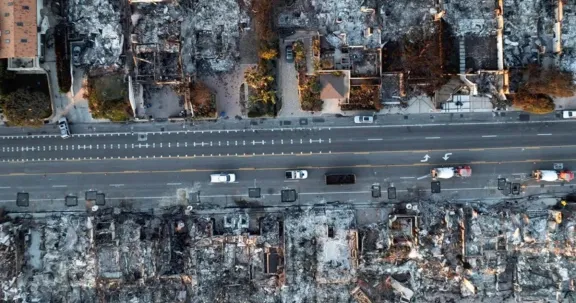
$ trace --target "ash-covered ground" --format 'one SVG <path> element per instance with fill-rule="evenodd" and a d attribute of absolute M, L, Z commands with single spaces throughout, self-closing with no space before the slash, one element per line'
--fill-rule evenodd
<path fill-rule="evenodd" d="M 339 302 L 563 302 L 573 302 L 576 252 L 574 242 L 576 221 L 570 204 L 558 209 L 539 207 L 537 201 L 497 204 L 489 207 L 479 204 L 458 205 L 427 201 L 367 208 L 344 205 L 263 211 L 205 211 L 201 213 L 179 208 L 153 214 L 117 209 L 102 209 L 81 214 L 33 214 L 15 217 L 5 213 L 0 224 L 1 285 L 0 300 L 7 302 Z"/>

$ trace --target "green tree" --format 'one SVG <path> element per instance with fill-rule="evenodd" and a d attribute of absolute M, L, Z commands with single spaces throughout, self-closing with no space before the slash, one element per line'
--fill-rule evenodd
<path fill-rule="evenodd" d="M 268 73 L 267 73 L 265 68 L 259 65 L 260 66 L 255 66 L 250 68 L 245 71 L 245 79 L 248 85 L 253 88 L 257 90 L 266 90 L 270 84 L 274 81 L 274 77 Z"/>
<path fill-rule="evenodd" d="M 303 42 L 302 41 L 298 41 L 293 44 L 293 50 L 295 61 L 298 64 L 304 64 L 306 59 L 306 56 Z"/>
<path fill-rule="evenodd" d="M 278 52 L 276 49 L 270 48 L 264 48 L 266 49 L 262 49 L 259 53 L 259 57 L 264 60 L 272 60 L 277 58 L 278 56 Z"/>
<path fill-rule="evenodd" d="M 275 104 L 276 102 L 276 92 L 272 90 L 266 90 L 268 91 L 263 91 L 260 96 L 263 103 L 268 103 Z"/>
<path fill-rule="evenodd" d="M 5 97 L 4 100 L 3 109 L 7 119 L 9 120 L 10 125 L 25 126 L 33 126 L 38 127 L 42 125 L 44 119 L 50 116 L 51 110 L 49 97 L 45 94 L 40 92 L 30 91 L 23 89 L 18 89 Z"/>

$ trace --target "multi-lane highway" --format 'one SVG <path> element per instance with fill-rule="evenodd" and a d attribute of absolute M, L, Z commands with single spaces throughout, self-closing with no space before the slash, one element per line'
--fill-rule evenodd
<path fill-rule="evenodd" d="M 378 202 L 386 199 L 386 188 L 395 187 L 399 197 L 430 194 L 429 169 L 435 166 L 469 164 L 474 168 L 472 178 L 442 181 L 442 196 L 458 199 L 471 199 L 504 197 L 497 189 L 497 178 L 504 178 L 526 185 L 527 193 L 550 193 L 571 191 L 571 186 L 562 184 L 538 184 L 528 180 L 529 171 L 536 168 L 552 168 L 555 163 L 576 170 L 576 145 L 573 141 L 576 123 L 518 123 L 520 124 L 413 126 L 386 127 L 380 126 L 348 126 L 309 128 L 170 131 L 165 132 L 77 134 L 66 141 L 55 134 L 0 136 L 0 202 L 12 203 L 17 192 L 28 192 L 35 207 L 59 206 L 66 195 L 84 196 L 84 191 L 95 190 L 105 193 L 109 202 L 125 200 L 159 203 L 190 200 L 222 205 L 235 205 L 241 199 L 269 205 L 281 204 L 279 194 L 282 189 L 295 189 L 300 194 L 297 203 L 307 204 L 328 201 Z M 338 186 L 325 186 L 324 173 L 354 172 L 358 178 L 356 185 Z M 222 171 L 236 172 L 239 181 L 232 184 L 210 184 L 208 174 Z M 311 173 L 308 180 L 284 181 L 284 169 L 305 168 Z M 371 187 L 376 184 L 383 188 L 383 199 L 371 198 Z M 248 199 L 248 188 L 260 188 L 262 198 Z"/>

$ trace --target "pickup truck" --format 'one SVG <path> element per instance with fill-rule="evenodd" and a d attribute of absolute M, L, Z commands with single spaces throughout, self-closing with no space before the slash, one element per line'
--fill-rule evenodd
<path fill-rule="evenodd" d="M 325 176 L 325 180 L 327 185 L 340 185 L 351 184 L 355 184 L 356 178 L 357 177 L 353 174 L 326 174 Z"/>
<path fill-rule="evenodd" d="M 305 170 L 288 170 L 290 171 L 286 171 L 285 174 L 286 179 L 307 179 L 308 175 L 308 172 Z"/>

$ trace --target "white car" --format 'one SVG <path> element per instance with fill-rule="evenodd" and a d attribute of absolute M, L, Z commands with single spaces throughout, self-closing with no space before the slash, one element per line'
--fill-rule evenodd
<path fill-rule="evenodd" d="M 71 135 L 70 130 L 68 124 L 67 118 L 65 117 L 61 117 L 58 121 L 58 125 L 61 135 L 62 138 L 65 139 L 70 138 Z"/>
<path fill-rule="evenodd" d="M 231 183 L 236 181 L 236 177 L 235 174 L 231 173 L 221 173 L 217 174 L 212 174 L 210 175 L 211 181 L 211 183 Z"/>
<path fill-rule="evenodd" d="M 576 118 L 576 110 L 564 110 L 563 113 L 563 118 L 568 119 Z"/>
<path fill-rule="evenodd" d="M 373 123 L 374 121 L 373 116 L 355 116 L 354 118 L 354 122 L 358 124 L 367 123 Z"/>
<path fill-rule="evenodd" d="M 308 177 L 308 171 L 306 170 L 289 170 L 291 171 L 286 171 L 285 174 L 286 179 L 307 179 Z"/>

